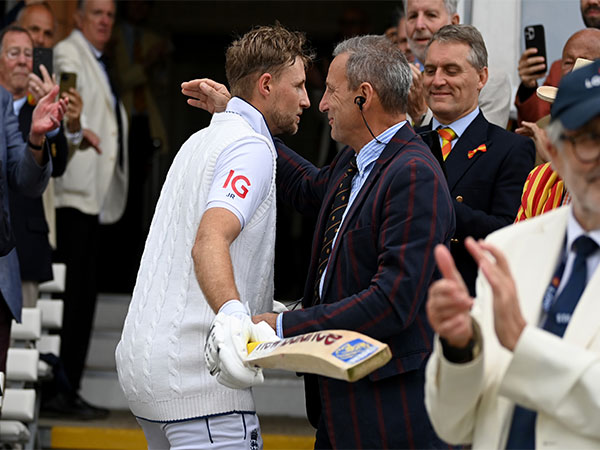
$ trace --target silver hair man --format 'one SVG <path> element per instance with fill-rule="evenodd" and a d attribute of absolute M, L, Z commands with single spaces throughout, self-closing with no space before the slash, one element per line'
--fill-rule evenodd
<path fill-rule="evenodd" d="M 392 44 L 383 36 L 367 35 L 348 39 L 338 44 L 333 53 L 334 57 L 347 52 L 349 56 L 346 66 L 346 73 L 350 88 L 355 89 L 363 82 L 369 82 L 378 94 L 383 108 L 389 112 L 406 112 L 408 91 L 412 82 L 412 74 L 406 58 L 398 48 Z"/>

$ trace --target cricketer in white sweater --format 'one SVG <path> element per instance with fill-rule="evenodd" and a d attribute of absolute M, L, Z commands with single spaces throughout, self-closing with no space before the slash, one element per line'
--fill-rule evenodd
<path fill-rule="evenodd" d="M 245 101 L 234 97 L 228 104 L 226 111 L 213 116 L 210 126 L 192 135 L 179 151 L 169 171 L 158 202 L 144 250 L 132 299 L 116 354 L 117 367 L 120 383 L 134 415 L 150 421 L 171 422 L 232 412 L 255 412 L 251 389 L 235 390 L 220 385 L 206 368 L 203 351 L 209 327 L 215 315 L 205 299 L 195 276 L 192 249 L 200 220 L 207 209 L 215 206 L 227 208 L 240 219 L 242 230 L 231 246 L 230 251 L 236 284 L 242 301 L 247 302 L 252 315 L 271 310 L 273 302 L 273 278 L 276 210 L 275 187 L 276 153 L 270 132 L 261 113 Z"/>

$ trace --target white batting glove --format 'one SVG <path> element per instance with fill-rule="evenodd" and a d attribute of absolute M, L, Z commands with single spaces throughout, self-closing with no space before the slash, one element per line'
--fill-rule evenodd
<path fill-rule="evenodd" d="M 205 348 L 205 360 L 211 375 L 216 376 L 218 382 L 232 389 L 244 389 L 263 382 L 264 380 L 262 369 L 244 363 L 247 355 L 247 342 L 252 341 L 269 341 L 278 339 L 271 327 L 265 321 L 258 324 L 253 324 L 249 316 L 234 317 L 220 312 L 215 318 L 211 327 Z"/>
<path fill-rule="evenodd" d="M 249 367 L 244 362 L 247 355 L 247 343 L 250 339 L 252 322 L 249 316 L 239 318 L 222 313 L 218 313 L 212 324 L 205 348 L 205 359 L 211 375 L 216 376 L 218 382 L 232 389 L 244 389 L 263 382 L 264 378 L 261 370 L 255 367 Z"/>

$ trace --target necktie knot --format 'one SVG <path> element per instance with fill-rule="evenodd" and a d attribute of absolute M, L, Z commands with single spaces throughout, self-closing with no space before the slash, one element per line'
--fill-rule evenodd
<path fill-rule="evenodd" d="M 104 54 L 100 55 L 102 56 L 97 57 L 97 60 L 102 63 L 105 67 L 106 68 L 108 68 L 108 59 L 106 55 Z"/>
<path fill-rule="evenodd" d="M 573 243 L 572 248 L 576 253 L 577 257 L 581 257 L 586 258 L 588 257 L 598 249 L 598 244 L 592 239 L 586 236 L 579 236 Z"/>
<path fill-rule="evenodd" d="M 444 127 L 446 128 L 439 128 L 437 131 L 441 138 L 446 141 L 450 142 L 456 138 L 457 136 L 453 129 L 449 127 Z"/>
<path fill-rule="evenodd" d="M 437 131 L 442 140 L 441 150 L 442 150 L 443 159 L 446 160 L 449 154 L 452 149 L 452 145 L 451 143 L 457 136 L 453 129 L 449 127 L 439 128 L 438 127 Z"/>

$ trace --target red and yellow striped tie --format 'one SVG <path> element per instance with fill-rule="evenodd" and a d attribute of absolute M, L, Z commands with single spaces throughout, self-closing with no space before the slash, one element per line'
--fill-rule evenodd
<path fill-rule="evenodd" d="M 439 135 L 442 139 L 442 147 L 441 147 L 443 158 L 445 161 L 452 149 L 451 141 L 457 137 L 456 133 L 450 128 L 446 127 L 447 128 L 441 128 L 437 130 Z"/>

